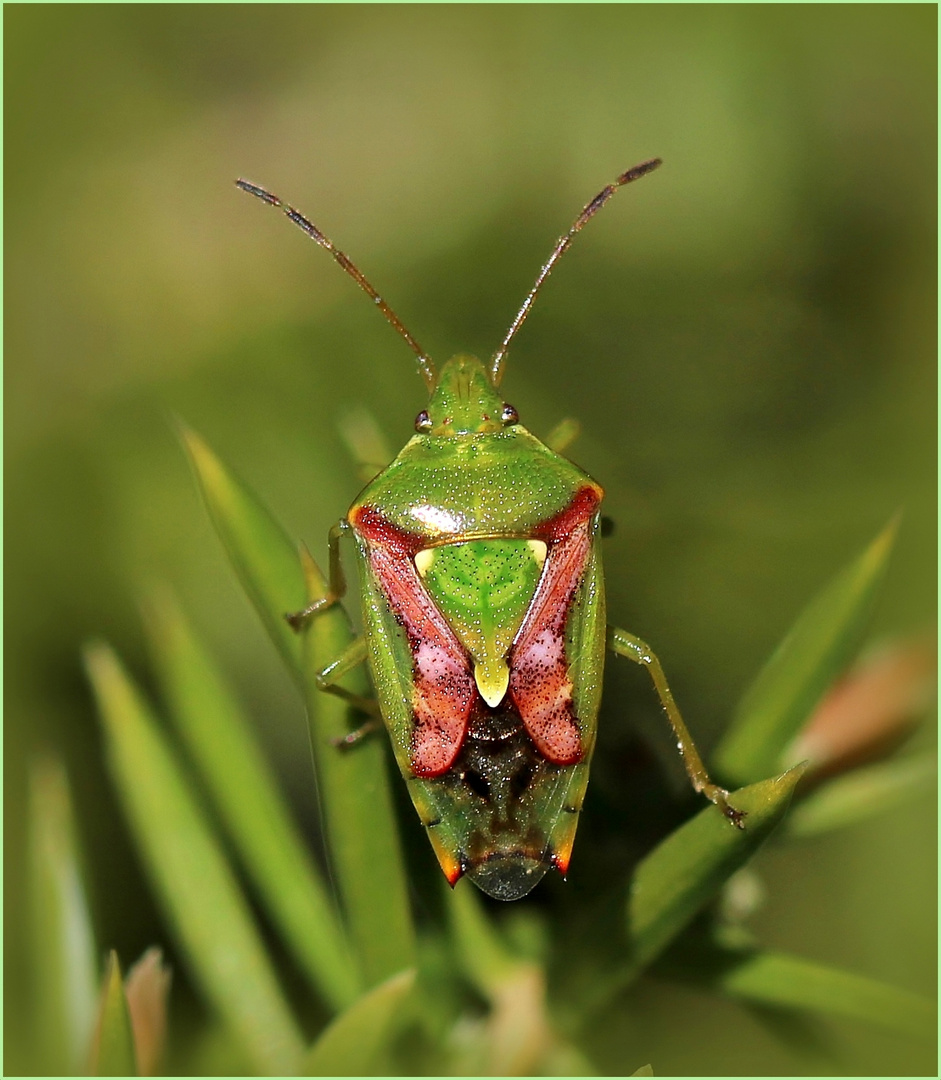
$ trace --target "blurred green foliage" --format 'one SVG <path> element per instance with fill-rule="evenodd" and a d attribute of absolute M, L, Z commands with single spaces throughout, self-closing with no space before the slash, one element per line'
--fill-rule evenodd
<path fill-rule="evenodd" d="M 301 702 L 221 557 L 170 423 L 171 412 L 192 423 L 315 553 L 360 484 L 338 427 L 365 405 L 393 445 L 404 443 L 425 397 L 408 352 L 325 255 L 233 189 L 242 174 L 289 198 L 353 256 L 432 356 L 492 351 L 556 238 L 593 193 L 630 164 L 658 154 L 666 166 L 608 207 L 565 258 L 513 348 L 504 385 L 526 425 L 540 434 L 571 413 L 583 423 L 573 456 L 604 484 L 617 529 L 605 549 L 611 618 L 654 644 L 702 750 L 717 742 L 743 690 L 809 599 L 901 508 L 903 524 L 870 629 L 882 637 L 935 621 L 936 8 L 929 6 L 22 6 L 5 7 L 7 623 L 5 741 L 6 1072 L 36 1069 L 25 1039 L 30 995 L 43 980 L 29 953 L 26 816 L 31 755 L 52 746 L 64 759 L 78 818 L 96 940 L 128 962 L 159 941 L 176 970 L 170 1027 L 220 1067 L 203 1012 L 155 905 L 103 764 L 103 745 L 78 656 L 82 640 L 104 635 L 144 678 L 144 643 L 136 603 L 151 578 L 169 580 L 243 701 L 313 849 L 321 843 Z M 761 854 L 767 902 L 750 923 L 767 944 L 925 994 L 934 988 L 936 826 L 927 794 L 862 825 Z M 784 1040 L 773 1016 L 650 979 L 634 987 L 592 1034 L 594 1065 L 618 1073 L 650 1060 L 656 1073 L 930 1072 L 925 1050 L 837 1020 Z M 643 673 L 611 664 L 596 761 L 568 884 L 550 881 L 527 903 L 564 921 L 608 872 L 622 877 L 678 820 L 648 816 L 682 780 Z M 437 873 L 409 811 L 401 830 L 419 897 Z M 297 971 L 277 954 L 292 998 L 304 997 Z M 527 940 L 525 914 L 500 912 L 509 931 Z"/>

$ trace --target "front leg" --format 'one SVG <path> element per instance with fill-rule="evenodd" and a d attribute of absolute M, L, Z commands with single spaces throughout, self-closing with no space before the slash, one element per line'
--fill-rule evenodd
<path fill-rule="evenodd" d="M 547 436 L 544 441 L 547 446 L 555 452 L 561 454 L 571 446 L 579 436 L 581 429 L 579 421 L 573 418 L 565 418 L 557 424 Z"/>
<path fill-rule="evenodd" d="M 746 813 L 732 807 L 728 801 L 728 792 L 712 782 L 677 707 L 658 658 L 644 641 L 618 628 L 609 627 L 607 644 L 611 651 L 646 667 L 650 675 L 674 733 L 689 778 L 695 790 L 703 794 L 718 807 L 737 828 L 744 829 L 743 820 Z"/>
<path fill-rule="evenodd" d="M 341 698 L 354 707 L 370 716 L 369 720 L 359 728 L 344 737 L 334 740 L 336 745 L 347 746 L 353 745 L 370 732 L 380 726 L 380 716 L 377 701 L 356 694 L 339 685 L 339 680 L 366 659 L 367 651 L 364 636 L 356 636 L 337 658 L 315 673 L 314 677 L 318 689 Z M 288 614 L 284 617 L 296 632 L 300 632 L 314 616 L 326 610 L 341 599 L 347 590 L 340 555 L 340 540 L 344 531 L 349 527 L 344 519 L 332 526 L 328 536 L 329 556 L 329 576 L 326 594 L 298 612 Z"/>
<path fill-rule="evenodd" d="M 346 582 L 342 566 L 340 548 L 340 540 L 348 525 L 344 518 L 331 527 L 328 536 L 329 566 L 328 587 L 326 595 L 312 602 L 299 611 L 286 614 L 285 619 L 296 632 L 300 632 L 313 616 L 327 609 L 342 598 L 346 591 Z"/>
<path fill-rule="evenodd" d="M 381 727 L 381 719 L 377 701 L 354 693 L 339 685 L 338 680 L 365 660 L 367 655 L 365 638 L 361 635 L 355 637 L 338 657 L 315 674 L 316 684 L 319 690 L 339 697 L 371 717 L 358 728 L 343 737 L 333 740 L 335 745 L 343 747 L 353 746 L 368 734 Z"/>

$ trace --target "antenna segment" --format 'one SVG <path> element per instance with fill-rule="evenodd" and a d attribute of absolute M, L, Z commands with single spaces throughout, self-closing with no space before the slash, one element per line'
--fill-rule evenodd
<path fill-rule="evenodd" d="M 417 356 L 419 370 L 430 392 L 434 389 L 437 381 L 437 372 L 431 359 L 412 336 L 389 306 L 347 255 L 338 248 L 310 221 L 298 211 L 267 190 L 244 179 L 237 179 L 236 186 L 266 203 L 282 210 L 289 219 L 306 233 L 316 243 L 327 250 L 341 267 L 349 274 L 372 300 L 392 327 L 397 331 Z"/>
<path fill-rule="evenodd" d="M 619 188 L 651 172 L 662 164 L 662 159 L 655 158 L 635 166 L 619 176 L 614 182 L 606 187 L 587 204 L 566 234 L 560 237 L 552 253 L 540 272 L 533 287 L 527 296 L 491 362 L 489 373 L 493 386 L 498 386 L 502 378 L 506 356 L 510 343 L 529 314 L 535 299 L 543 284 L 557 262 L 568 248 L 574 237 Z"/>

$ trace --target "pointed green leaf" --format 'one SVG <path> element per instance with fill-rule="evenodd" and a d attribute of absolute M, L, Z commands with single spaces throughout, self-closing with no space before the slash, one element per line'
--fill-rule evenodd
<path fill-rule="evenodd" d="M 250 727 L 233 694 L 168 592 L 153 593 L 147 611 L 154 658 L 170 707 L 170 713 L 217 806 L 223 824 L 234 841 L 237 851 L 297 960 L 326 1002 L 338 1010 L 348 1005 L 359 995 L 358 979 L 346 935 L 333 906 L 327 886 L 293 822 Z"/>
<path fill-rule="evenodd" d="M 367 718 L 341 698 L 317 689 L 316 673 L 339 656 L 352 640 L 348 622 L 342 608 L 337 604 L 310 620 L 301 634 L 305 642 L 305 669 L 310 732 L 330 851 L 353 944 L 358 953 L 366 985 L 371 987 L 415 963 L 415 944 L 406 877 L 389 782 L 388 746 L 384 731 L 375 733 L 352 747 L 341 748 L 336 743 Z M 327 585 L 313 560 L 305 551 L 303 560 L 311 600 L 324 595 Z M 359 696 L 369 692 L 362 665 L 340 680 L 340 685 Z"/>
<path fill-rule="evenodd" d="M 733 827 L 717 808 L 709 806 L 676 830 L 639 864 L 633 876 L 628 905 L 628 929 L 631 969 L 636 970 L 648 965 L 709 899 L 715 895 L 726 880 L 750 858 L 785 814 L 795 786 L 803 771 L 802 765 L 782 775 L 731 793 L 730 803 L 747 814 L 744 830 Z"/>
<path fill-rule="evenodd" d="M 298 677 L 301 648 L 298 638 L 283 618 L 286 613 L 297 611 L 305 605 L 304 580 L 295 546 L 259 500 L 243 485 L 234 479 L 202 439 L 181 423 L 180 432 L 199 484 L 208 512 L 239 579 L 271 638 L 294 676 Z"/>
<path fill-rule="evenodd" d="M 735 718 L 714 756 L 718 773 L 737 783 L 745 783 L 794 763 L 780 759 L 830 684 L 841 673 L 856 649 L 885 570 L 898 525 L 894 518 L 858 558 L 836 576 L 818 596 L 806 607 L 743 698 Z"/>
<path fill-rule="evenodd" d="M 31 961 L 33 980 L 32 1009 L 36 1055 L 42 1071 L 52 1075 L 76 1075 L 86 1066 L 96 1007 L 98 975 L 95 944 L 82 878 L 71 801 L 65 771 L 58 759 L 48 757 L 34 762 L 30 774 L 29 828 Z"/>
<path fill-rule="evenodd" d="M 612 956 L 613 963 L 603 971 L 576 972 L 575 982 L 566 995 L 566 1002 L 575 1003 L 570 1022 L 577 1026 L 601 1009 L 617 992 L 630 983 L 666 949 L 708 901 L 714 897 L 733 874 L 745 865 L 786 813 L 796 785 L 805 768 L 803 763 L 780 776 L 731 792 L 728 800 L 734 807 L 745 812 L 744 829 L 735 828 L 716 806 L 708 806 L 672 833 L 636 866 L 630 884 L 626 910 L 627 956 L 623 962 Z"/>
<path fill-rule="evenodd" d="M 366 985 L 372 985 L 414 963 L 414 940 L 403 865 L 388 782 L 385 752 L 379 739 L 370 740 L 344 754 L 333 744 L 361 721 L 342 700 L 317 690 L 315 673 L 338 656 L 351 639 L 347 618 L 338 604 L 311 620 L 302 635 L 296 634 L 283 619 L 282 612 L 300 610 L 308 600 L 324 594 L 327 587 L 308 555 L 304 571 L 284 533 L 258 501 L 239 484 L 198 437 L 186 430 L 183 434 L 211 515 L 242 582 L 275 641 L 295 672 L 304 672 L 311 736 L 331 856 L 344 905 L 344 911 Z M 360 694 L 368 692 L 362 672 L 352 672 L 342 684 Z M 375 904 L 376 895 L 383 895 L 383 904 Z"/>
<path fill-rule="evenodd" d="M 705 988 L 716 989 L 742 1000 L 785 1009 L 839 1016 L 878 1026 L 902 1035 L 930 1040 L 937 1032 L 937 1004 L 924 997 L 868 978 L 791 955 L 758 949 L 741 926 L 718 926 L 710 937 L 690 932 L 679 939 L 657 965 L 657 973 Z"/>
<path fill-rule="evenodd" d="M 301 1039 L 279 987 L 250 910 L 216 838 L 175 757 L 147 705 L 108 647 L 100 644 L 87 649 L 86 662 L 105 729 L 110 770 L 152 882 L 188 958 L 190 969 L 205 995 L 240 1040 L 258 1072 L 282 1075 L 295 1072 L 302 1052 Z"/>
<path fill-rule="evenodd" d="M 654 1075 L 652 1065 L 648 1064 L 643 1066 L 642 1066 L 630 1075 L 635 1077 L 650 1076 Z"/>
<path fill-rule="evenodd" d="M 398 974 L 367 993 L 329 1025 L 311 1048 L 305 1060 L 303 1074 L 309 1076 L 354 1076 L 383 1075 L 382 1071 L 376 1071 L 382 1055 L 387 1052 L 398 1028 L 398 1022 L 413 987 L 416 971 L 409 969 Z"/>
<path fill-rule="evenodd" d="M 792 809 L 785 826 L 788 837 L 808 837 L 853 824 L 875 816 L 892 807 L 928 792 L 937 781 L 937 762 L 933 752 L 867 766 L 828 781 Z"/>
<path fill-rule="evenodd" d="M 89 1073 L 99 1076 L 134 1076 L 138 1074 L 129 1010 L 117 955 L 113 949 L 109 955 L 100 997 L 98 1019 L 93 1045 Z"/>
<path fill-rule="evenodd" d="M 161 949 L 152 945 L 129 970 L 125 983 L 125 989 L 133 1034 L 138 1071 L 141 1076 L 160 1075 L 166 1039 L 168 1002 L 171 983 L 171 971 L 164 963 Z"/>
<path fill-rule="evenodd" d="M 752 1002 L 803 1009 L 849 1018 L 921 1039 L 932 1039 L 937 1033 L 937 1005 L 922 996 L 868 978 L 815 963 L 798 957 L 772 952 L 750 952 L 730 964 L 713 982 L 728 994 Z"/>

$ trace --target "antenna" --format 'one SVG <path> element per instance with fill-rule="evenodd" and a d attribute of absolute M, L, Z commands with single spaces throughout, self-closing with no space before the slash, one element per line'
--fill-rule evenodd
<path fill-rule="evenodd" d="M 299 227 L 316 243 L 327 250 L 341 267 L 349 274 L 374 302 L 386 319 L 405 341 L 417 356 L 419 370 L 430 392 L 436 387 L 437 375 L 433 362 L 401 322 L 397 316 L 346 254 L 334 245 L 317 227 L 298 211 L 267 190 L 244 179 L 237 179 L 236 186 L 273 207 L 280 208 L 291 221 Z"/>
<path fill-rule="evenodd" d="M 489 373 L 494 387 L 498 386 L 502 378 L 506 355 L 510 343 L 527 317 L 538 293 L 556 263 L 568 248 L 574 237 L 619 188 L 651 172 L 662 164 L 662 159 L 655 158 L 635 166 L 619 176 L 616 180 L 601 191 L 586 205 L 567 233 L 560 237 L 552 253 L 540 272 L 533 287 L 527 296 L 497 351 L 491 361 Z"/>

